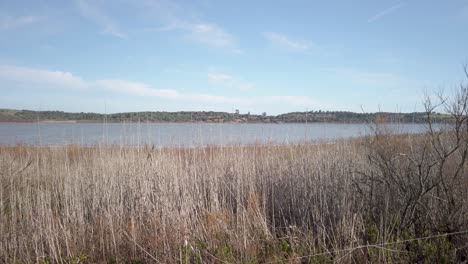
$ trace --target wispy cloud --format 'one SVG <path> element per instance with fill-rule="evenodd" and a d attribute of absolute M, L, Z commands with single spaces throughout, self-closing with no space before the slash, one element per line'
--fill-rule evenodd
<path fill-rule="evenodd" d="M 32 88 L 36 87 L 40 88 L 42 87 L 66 89 L 83 89 L 87 87 L 88 83 L 79 77 L 76 76 L 69 72 L 63 71 L 56 71 L 33 68 L 13 66 L 11 65 L 0 65 L 0 80 L 25 85 Z"/>
<path fill-rule="evenodd" d="M 313 45 L 311 42 L 302 40 L 296 40 L 289 37 L 283 34 L 275 32 L 266 32 L 265 34 L 264 32 L 264 37 L 268 40 L 274 45 L 286 48 L 290 50 L 299 51 L 305 51 L 311 48 Z"/>
<path fill-rule="evenodd" d="M 235 37 L 220 26 L 214 23 L 200 22 L 192 22 L 173 18 L 171 22 L 161 27 L 156 28 L 152 29 L 145 29 L 145 31 L 158 31 L 162 32 L 173 31 L 179 31 L 183 33 L 187 39 L 205 46 L 212 48 L 218 48 L 225 49 L 231 51 L 235 53 L 243 53 L 237 46 L 237 41 Z"/>
<path fill-rule="evenodd" d="M 190 104 L 216 106 L 234 106 L 248 108 L 258 106 L 276 106 L 279 104 L 283 106 L 287 106 L 297 108 L 312 107 L 324 109 L 328 108 L 326 105 L 308 96 L 293 96 L 289 95 L 269 96 L 264 96 L 242 97 L 216 95 L 201 93 L 185 93 L 170 89 L 157 89 L 147 84 L 132 82 L 124 80 L 99 80 L 95 82 L 93 86 L 111 91 L 124 93 L 135 96 L 160 98 L 174 102 L 181 102 Z"/>
<path fill-rule="evenodd" d="M 231 103 L 235 101 L 235 99 L 229 98 L 222 96 L 211 95 L 207 94 L 193 93 L 183 93 L 173 89 L 157 89 L 149 85 L 143 83 L 133 82 L 125 80 L 99 80 L 95 81 L 93 85 L 98 88 L 116 92 L 125 93 L 129 95 L 141 97 L 152 97 L 164 99 L 173 101 L 195 103 L 204 104 L 209 103 L 213 104 L 222 103 Z"/>
<path fill-rule="evenodd" d="M 264 109 L 274 109 L 278 105 L 301 109 L 305 107 L 313 107 L 325 109 L 325 105 L 310 97 L 306 96 L 287 95 L 269 96 L 227 96 L 202 93 L 195 93 L 183 92 L 173 89 L 159 89 L 148 84 L 125 80 L 108 79 L 88 80 L 79 77 L 67 71 L 55 71 L 44 69 L 21 67 L 10 65 L 0 65 L 0 82 L 5 83 L 12 87 L 20 86 L 24 89 L 55 89 L 79 91 L 83 93 L 91 91 L 106 91 L 144 98 L 158 98 L 164 100 L 169 104 L 174 103 L 186 103 L 191 105 L 208 106 L 218 108 L 235 106 L 247 109 L 259 108 Z M 230 82 L 235 78 L 229 75 L 213 74 L 208 77 L 217 81 L 226 82 Z"/>
<path fill-rule="evenodd" d="M 238 47 L 237 39 L 221 25 L 203 19 L 199 17 L 195 18 L 191 15 L 192 11 L 185 6 L 179 6 L 176 1 L 169 1 L 159 0 L 155 1 L 141 0 L 136 0 L 131 3 L 136 7 L 143 10 L 147 15 L 149 19 L 160 24 L 160 26 L 144 28 L 145 29 L 139 31 L 167 32 L 174 31 L 179 32 L 188 40 L 210 48 L 224 49 L 236 53 L 243 53 Z"/>
<path fill-rule="evenodd" d="M 215 85 L 219 85 L 223 87 L 232 88 L 240 90 L 250 90 L 254 88 L 254 84 L 246 82 L 243 81 L 238 79 L 231 75 L 222 73 L 210 73 L 209 72 L 208 77 L 209 82 Z"/>
<path fill-rule="evenodd" d="M 44 19 L 44 17 L 38 16 L 23 16 L 13 17 L 5 15 L 0 15 L 0 31 L 5 31 L 12 30 L 20 28 L 27 26 L 32 25 Z"/>
<path fill-rule="evenodd" d="M 383 10 L 374 15 L 368 19 L 368 22 L 371 23 L 381 19 L 390 14 L 396 11 L 406 5 L 406 4 L 402 2 L 397 4 Z"/>
<path fill-rule="evenodd" d="M 234 48 L 236 45 L 234 37 L 219 26 L 215 24 L 201 23 L 194 24 L 188 24 L 187 28 L 190 32 L 190 36 L 196 41 L 209 46 L 220 48 Z"/>
<path fill-rule="evenodd" d="M 76 4 L 81 15 L 87 19 L 92 21 L 100 26 L 104 32 L 113 36 L 121 38 L 125 38 L 126 34 L 119 28 L 116 22 L 103 12 L 96 6 L 85 0 L 75 0 Z"/>
<path fill-rule="evenodd" d="M 125 80 L 109 80 L 97 80 L 91 85 L 117 92 L 121 92 L 133 95 L 145 97 L 159 97 L 169 99 L 176 99 L 181 96 L 176 90 L 166 89 L 156 89 L 148 85 L 143 83 L 133 82 Z"/>

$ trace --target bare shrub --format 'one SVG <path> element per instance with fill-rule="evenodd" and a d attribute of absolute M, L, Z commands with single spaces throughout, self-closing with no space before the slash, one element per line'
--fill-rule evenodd
<path fill-rule="evenodd" d="M 384 240 L 388 237 L 422 237 L 429 234 L 451 233 L 468 230 L 468 218 L 467 189 L 468 177 L 467 168 L 468 146 L 468 86 L 462 84 L 452 97 L 446 97 L 438 95 L 436 101 L 428 95 L 424 102 L 427 119 L 427 133 L 415 135 L 392 135 L 380 128 L 384 125 L 377 122 L 373 135 L 367 138 L 366 145 L 369 150 L 367 156 L 369 167 L 368 171 L 361 171 L 362 176 L 356 185 L 361 195 L 365 200 L 368 220 L 379 229 L 379 239 Z M 461 258 L 466 258 L 466 244 L 461 236 L 448 238 L 453 250 L 442 253 L 451 254 L 455 251 Z M 445 112 L 447 116 L 447 124 L 434 124 L 434 116 L 437 109 Z M 423 253 L 425 245 L 419 245 L 413 261 L 427 260 L 428 254 Z M 438 251 L 437 256 L 443 254 Z"/>

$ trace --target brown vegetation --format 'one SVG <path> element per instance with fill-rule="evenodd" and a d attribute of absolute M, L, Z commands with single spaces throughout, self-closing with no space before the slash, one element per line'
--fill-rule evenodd
<path fill-rule="evenodd" d="M 466 230 L 467 197 L 466 192 L 467 175 L 464 170 L 459 179 L 448 186 L 453 193 L 450 197 L 433 188 L 424 198 L 412 196 L 418 189 L 409 182 L 405 185 L 393 185 L 380 178 L 387 169 L 372 166 L 376 161 L 368 159 L 376 157 L 362 140 L 325 145 L 249 146 L 214 147 L 179 149 L 162 149 L 119 147 L 86 147 L 74 146 L 52 147 L 0 147 L 0 258 L 5 263 L 18 261 L 85 262 L 139 261 L 172 263 L 179 262 L 259 262 L 296 260 L 317 263 L 328 261 L 352 262 L 381 261 L 396 262 L 414 260 L 417 255 L 423 259 L 433 260 L 441 256 L 455 261 L 458 247 L 464 247 L 463 236 L 444 237 L 415 243 L 401 243 L 379 248 L 361 248 L 367 244 L 379 244 L 430 235 Z M 383 154 L 410 153 L 413 147 L 423 147 L 418 143 L 425 137 L 412 135 L 378 137 Z M 401 212 L 402 205 L 410 204 L 412 214 Z M 394 165 L 405 172 L 408 163 Z M 306 259 L 294 259 L 298 256 L 317 255 Z M 434 251 L 419 254 L 416 248 L 423 251 L 429 248 Z M 340 250 L 354 247 L 359 249 L 346 251 Z M 421 222 L 429 226 L 418 227 Z M 453 201 L 456 208 L 448 206 Z"/>

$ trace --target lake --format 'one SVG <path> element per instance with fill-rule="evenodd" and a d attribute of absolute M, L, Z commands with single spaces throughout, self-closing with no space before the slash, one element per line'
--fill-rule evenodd
<path fill-rule="evenodd" d="M 147 144 L 159 146 L 189 146 L 267 143 L 284 144 L 282 143 L 296 143 L 306 141 L 324 141 L 362 136 L 370 132 L 370 124 L 347 124 L 325 123 L 299 124 L 242 124 L 224 123 L 220 124 L 204 123 L 78 123 L 0 123 L 0 145 L 15 145 L 19 144 L 36 145 L 53 145 L 76 144 L 84 145 L 105 144 L 132 145 Z M 387 128 L 398 133 L 419 133 L 426 130 L 426 126 L 422 124 L 387 124 Z"/>

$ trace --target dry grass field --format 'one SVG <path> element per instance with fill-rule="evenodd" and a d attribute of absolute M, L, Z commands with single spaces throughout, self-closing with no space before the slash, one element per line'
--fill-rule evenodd
<path fill-rule="evenodd" d="M 436 263 L 463 261 L 466 257 L 468 221 L 468 173 L 464 159 L 467 151 L 465 144 L 460 146 L 444 159 L 437 155 L 440 150 L 434 136 L 429 133 L 425 135 L 375 135 L 368 138 L 340 141 L 331 144 L 263 145 L 187 148 L 166 148 L 110 146 L 84 147 L 80 146 L 36 147 L 28 146 L 0 147 L 0 262 L 7 263 L 339 263 L 396 263 L 407 262 Z M 446 152 L 457 141 L 452 133 L 437 134 Z"/>

